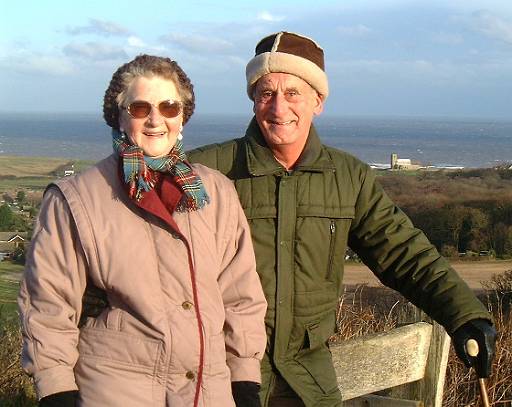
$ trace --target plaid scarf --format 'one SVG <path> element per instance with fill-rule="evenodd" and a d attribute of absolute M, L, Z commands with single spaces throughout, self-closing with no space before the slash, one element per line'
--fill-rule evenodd
<path fill-rule="evenodd" d="M 186 156 L 183 150 L 183 144 L 181 140 L 177 139 L 175 145 L 167 156 L 156 158 L 145 156 L 142 149 L 135 145 L 130 144 L 125 134 L 113 129 L 112 131 L 113 143 L 113 149 L 120 157 L 122 161 L 125 182 L 129 187 L 129 197 L 138 201 L 142 198 L 144 192 L 147 192 L 154 188 L 156 182 L 155 171 L 163 173 L 168 173 L 172 175 L 174 180 L 184 193 L 183 197 L 176 207 L 177 211 L 188 211 L 197 210 L 203 207 L 210 202 L 209 197 L 199 176 L 195 174 L 189 164 L 185 162 Z"/>

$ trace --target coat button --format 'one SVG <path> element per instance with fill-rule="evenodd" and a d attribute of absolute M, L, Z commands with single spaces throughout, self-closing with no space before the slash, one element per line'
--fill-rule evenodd
<path fill-rule="evenodd" d="M 195 378 L 195 374 L 191 371 L 187 371 L 186 374 L 186 378 L 190 380 L 193 380 Z"/>
<path fill-rule="evenodd" d="M 183 309 L 188 310 L 189 310 L 193 307 L 193 303 L 189 301 L 184 301 L 182 304 Z"/>

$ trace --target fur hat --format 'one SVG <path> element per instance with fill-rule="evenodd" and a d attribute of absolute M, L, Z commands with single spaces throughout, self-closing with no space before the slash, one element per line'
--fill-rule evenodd
<path fill-rule="evenodd" d="M 253 100 L 253 87 L 257 80 L 266 74 L 274 72 L 291 74 L 301 78 L 312 86 L 325 101 L 328 95 L 328 81 L 325 73 L 323 49 L 314 41 L 307 37 L 294 33 L 282 31 L 270 35 L 264 38 L 256 45 L 254 58 L 249 61 L 246 68 L 247 92 L 250 99 Z"/>

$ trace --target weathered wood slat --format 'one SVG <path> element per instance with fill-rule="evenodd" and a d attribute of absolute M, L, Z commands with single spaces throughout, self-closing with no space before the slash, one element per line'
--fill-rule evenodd
<path fill-rule="evenodd" d="M 356 338 L 331 345 L 331 350 L 339 387 L 344 400 L 349 400 L 364 395 L 421 379 L 424 375 L 429 349 L 432 330 L 432 325 L 424 322 L 420 322 L 404 326 L 387 332 Z"/>
<path fill-rule="evenodd" d="M 424 376 L 420 381 L 410 383 L 390 389 L 386 395 L 392 397 L 418 400 L 422 400 L 426 406 L 433 407 L 442 407 L 442 402 L 445 378 L 451 340 L 443 327 L 428 317 L 419 309 L 409 304 L 409 307 L 403 309 L 399 317 L 399 323 L 409 323 L 422 320 L 432 323 L 433 327 L 432 336 L 430 342 L 431 343 L 428 355 L 427 364 Z"/>
<path fill-rule="evenodd" d="M 368 395 L 355 399 L 349 400 L 343 403 L 343 407 L 425 407 L 424 403 L 422 401 L 399 399 L 395 399 L 393 398 L 374 395 Z"/>

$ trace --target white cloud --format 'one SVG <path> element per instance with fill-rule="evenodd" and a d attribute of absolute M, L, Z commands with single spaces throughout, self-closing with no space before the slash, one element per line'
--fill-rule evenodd
<path fill-rule="evenodd" d="M 336 27 L 336 32 L 342 35 L 354 37 L 362 37 L 368 35 L 372 30 L 368 27 L 367 26 L 362 24 L 357 24 L 359 25 L 351 26 L 340 26 Z"/>
<path fill-rule="evenodd" d="M 128 47 L 137 49 L 138 51 L 136 52 L 140 52 L 141 50 L 150 51 L 162 52 L 166 50 L 166 48 L 165 47 L 160 45 L 156 46 L 152 46 L 145 43 L 141 38 L 135 36 L 131 36 L 127 38 Z"/>
<path fill-rule="evenodd" d="M 129 36 L 127 40 L 129 46 L 140 48 L 142 48 L 146 46 L 146 45 L 143 40 L 135 36 Z"/>
<path fill-rule="evenodd" d="M 185 50 L 193 53 L 224 54 L 231 52 L 234 48 L 233 44 L 220 38 L 210 37 L 200 35 L 196 35 L 174 34 L 174 33 L 162 37 L 162 40 L 167 42 L 171 45 L 175 45 Z"/>
<path fill-rule="evenodd" d="M 128 57 L 127 53 L 122 48 L 108 44 L 95 42 L 89 42 L 85 43 L 71 43 L 64 46 L 63 50 L 64 54 L 70 57 L 76 57 L 95 61 L 99 61 L 123 59 L 127 59 Z"/>
<path fill-rule="evenodd" d="M 280 16 L 273 15 L 270 13 L 266 11 L 262 11 L 257 14 L 257 20 L 259 20 L 269 22 L 279 22 L 284 20 L 284 17 Z"/>
<path fill-rule="evenodd" d="M 472 18 L 473 27 L 487 36 L 496 39 L 503 41 L 509 44 L 512 44 L 512 22 L 507 21 L 492 13 L 486 10 L 482 10 L 477 12 L 473 13 Z"/>
<path fill-rule="evenodd" d="M 90 34 L 94 34 L 106 37 L 115 36 L 125 36 L 130 34 L 129 30 L 113 22 L 97 19 L 90 18 L 88 25 L 83 26 L 71 27 L 66 30 L 69 34 L 73 35 Z"/>

